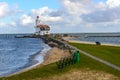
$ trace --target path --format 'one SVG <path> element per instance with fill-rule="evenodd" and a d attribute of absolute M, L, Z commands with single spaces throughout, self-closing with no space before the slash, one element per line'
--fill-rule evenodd
<path fill-rule="evenodd" d="M 120 67 L 117 66 L 113 64 L 101 59 L 90 54 L 77 48 L 70 45 L 67 45 L 77 50 L 87 56 L 93 59 L 105 64 L 119 71 L 120 71 Z"/>
<path fill-rule="evenodd" d="M 56 40 L 66 45 L 67 46 L 68 46 L 76 50 L 77 50 L 85 55 L 89 57 L 102 63 L 108 65 L 108 66 L 113 68 L 119 71 L 120 71 L 120 67 L 115 65 L 111 63 L 101 59 L 90 54 L 75 47 L 70 45 L 65 42 L 58 40 Z"/>

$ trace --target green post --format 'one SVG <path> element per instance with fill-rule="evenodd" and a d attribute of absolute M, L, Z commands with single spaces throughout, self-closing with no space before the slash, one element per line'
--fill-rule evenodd
<path fill-rule="evenodd" d="M 77 60 L 75 61 L 80 62 L 80 52 L 79 51 L 75 51 L 77 52 L 76 57 L 77 55 Z"/>
<path fill-rule="evenodd" d="M 74 63 L 79 62 L 80 62 L 80 52 L 79 51 L 75 51 L 73 57 L 73 61 Z"/>

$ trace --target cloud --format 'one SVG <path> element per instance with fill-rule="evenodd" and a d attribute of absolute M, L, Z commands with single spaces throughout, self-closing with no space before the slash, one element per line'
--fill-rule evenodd
<path fill-rule="evenodd" d="M 0 18 L 2 18 L 8 15 L 7 13 L 9 12 L 8 7 L 8 5 L 6 3 L 2 2 L 0 4 Z"/>
<path fill-rule="evenodd" d="M 31 16 L 29 16 L 25 14 L 21 16 L 19 22 L 22 26 L 27 26 L 32 23 L 32 25 L 34 21 Z"/>
<path fill-rule="evenodd" d="M 90 3 L 91 5 L 90 0 L 61 0 L 61 3 L 63 7 L 66 11 L 67 13 L 72 14 L 84 14 L 89 12 L 90 10 L 89 11 L 88 6 Z"/>
<path fill-rule="evenodd" d="M 47 7 L 43 7 L 38 9 L 33 9 L 30 11 L 30 15 L 32 16 L 41 15 L 39 16 L 44 16 L 50 13 L 51 11 L 52 10 Z"/>
<path fill-rule="evenodd" d="M 100 10 L 93 12 L 89 14 L 86 14 L 82 15 L 82 19 L 88 22 L 111 22 L 117 20 L 119 20 L 120 18 L 119 13 L 120 15 L 120 7 L 115 7 L 117 8 L 112 8 L 104 10 Z"/>
<path fill-rule="evenodd" d="M 54 10 L 48 14 L 52 17 L 55 17 L 62 16 L 63 13 L 64 15 L 64 11 L 60 9 L 56 10 Z"/>
<path fill-rule="evenodd" d="M 5 23 L 1 22 L 0 23 L 0 27 L 2 27 L 6 25 Z"/>
<path fill-rule="evenodd" d="M 61 5 L 60 8 L 56 9 L 52 9 L 46 6 L 38 8 L 39 9 L 32 9 L 28 11 L 30 12 L 24 13 L 14 20 L 8 23 L 6 23 L 0 22 L 0 27 L 3 28 L 2 26 L 10 26 L 9 29 L 13 29 L 8 31 L 12 32 L 12 30 L 16 30 L 14 32 L 18 33 L 22 32 L 27 33 L 34 32 L 35 20 L 38 15 L 40 16 L 41 22 L 42 24 L 46 24 L 50 26 L 51 28 L 51 32 L 62 32 L 60 33 L 69 32 L 95 32 L 104 31 L 102 32 L 108 31 L 117 30 L 113 28 L 115 28 L 119 25 L 120 19 L 119 12 L 120 14 L 120 8 L 118 4 L 115 4 L 115 2 L 120 2 L 117 0 L 108 0 L 105 2 L 96 2 L 98 3 L 91 1 L 93 0 L 59 0 Z M 8 17 L 11 15 L 16 14 L 20 12 L 22 11 L 20 10 L 18 10 L 18 6 L 16 6 L 12 7 L 12 11 L 10 7 L 7 3 L 1 3 L 0 8 L 0 18 Z M 4 31 L 6 29 L 8 29 L 8 27 L 4 27 Z M 110 1 L 114 1 L 113 3 Z M 10 12 L 14 11 L 13 12 L 13 13 Z M 107 31 L 106 29 L 107 27 Z"/>
<path fill-rule="evenodd" d="M 2 22 L 0 22 L 0 33 L 5 34 L 18 33 L 34 33 L 34 25 L 32 24 L 23 25 L 18 22 L 13 21 L 13 22 L 8 23 Z"/>
<path fill-rule="evenodd" d="M 49 22 L 58 21 L 62 20 L 61 14 L 63 14 L 59 11 L 53 10 L 47 7 L 41 7 L 43 8 L 36 9 L 32 9 L 29 14 L 29 16 L 30 16 L 35 19 L 37 15 L 41 17 L 39 18 L 41 18 L 43 22 L 47 22 L 51 21 Z M 59 12 L 59 13 L 58 14 L 58 12 Z"/>
<path fill-rule="evenodd" d="M 94 2 L 93 7 L 95 10 L 105 10 L 107 7 L 106 3 L 102 2 L 100 2 L 96 4 Z"/>
<path fill-rule="evenodd" d="M 15 5 L 11 7 L 5 2 L 0 2 L 0 18 L 3 18 L 8 17 L 17 13 L 21 13 L 22 11 L 23 10 L 18 10 L 18 6 L 16 5 Z"/>
<path fill-rule="evenodd" d="M 107 4 L 109 8 L 114 8 L 120 6 L 120 0 L 107 0 L 106 4 Z"/>
<path fill-rule="evenodd" d="M 13 28 L 17 27 L 17 29 L 18 29 L 22 32 L 24 31 L 21 29 L 25 29 L 28 33 L 29 31 L 33 32 L 34 30 L 35 22 L 34 24 L 37 15 L 39 15 L 41 19 L 41 23 L 45 24 L 49 24 L 47 25 L 51 26 L 53 32 L 64 32 L 65 30 L 69 30 L 69 32 L 74 30 L 78 27 L 81 28 L 81 25 L 80 27 L 82 20 L 79 16 L 82 14 L 85 14 L 90 13 L 91 10 L 89 9 L 88 5 L 90 1 L 91 0 L 60 0 L 62 6 L 58 9 L 57 10 L 51 9 L 46 6 L 38 9 L 34 9 L 30 10 L 31 11 L 27 14 L 24 14 L 20 16 L 20 18 L 12 22 L 14 22 L 15 23 L 9 25 L 12 26 L 12 25 L 16 27 Z M 62 30 L 62 27 L 64 27 L 64 30 Z"/>
<path fill-rule="evenodd" d="M 97 3 L 93 4 L 93 9 L 95 10 L 90 9 L 93 10 L 91 12 L 86 14 L 83 14 L 79 17 L 81 17 L 83 21 L 91 23 L 100 23 L 109 22 L 113 22 L 114 25 L 114 22 L 118 22 L 120 19 L 119 12 L 120 14 L 120 0 L 108 0 L 105 2 L 100 2 L 96 4 Z"/>

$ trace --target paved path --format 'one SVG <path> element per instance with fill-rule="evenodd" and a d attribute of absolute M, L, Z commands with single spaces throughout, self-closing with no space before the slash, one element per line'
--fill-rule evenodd
<path fill-rule="evenodd" d="M 101 59 L 90 54 L 86 52 L 76 48 L 77 47 L 74 47 L 70 45 L 69 46 L 75 49 L 80 51 L 80 52 L 93 59 L 105 64 L 119 71 L 120 71 L 120 67 L 108 62 Z"/>
<path fill-rule="evenodd" d="M 64 43 L 66 45 L 79 51 L 85 55 L 89 57 L 102 63 L 108 65 L 108 66 L 113 68 L 119 71 L 120 71 L 120 67 L 115 65 L 111 63 L 101 59 L 90 54 L 77 48 L 66 43 L 62 41 L 58 40 L 59 41 L 62 43 Z"/>

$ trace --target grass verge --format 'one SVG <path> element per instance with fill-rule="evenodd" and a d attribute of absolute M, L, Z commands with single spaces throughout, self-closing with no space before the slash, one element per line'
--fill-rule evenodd
<path fill-rule="evenodd" d="M 118 66 L 120 66 L 120 47 L 110 46 L 101 46 L 89 44 L 85 44 L 73 43 L 69 43 L 72 45 L 86 52 L 90 53 L 90 54 L 100 58 L 104 60 L 109 62 Z"/>

